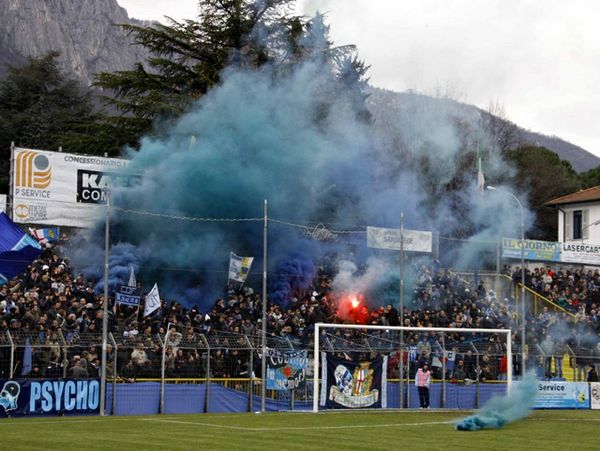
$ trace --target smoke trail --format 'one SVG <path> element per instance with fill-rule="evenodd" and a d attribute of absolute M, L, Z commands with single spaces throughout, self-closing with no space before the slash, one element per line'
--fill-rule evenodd
<path fill-rule="evenodd" d="M 462 419 L 457 422 L 455 426 L 456 430 L 473 431 L 484 429 L 489 429 L 500 428 L 507 424 L 523 419 L 529 415 L 535 404 L 535 400 L 537 392 L 536 379 L 533 372 L 529 372 L 521 381 L 514 385 L 510 393 L 504 396 L 498 396 L 493 398 L 489 401 L 479 410 L 473 415 Z"/>
<path fill-rule="evenodd" d="M 282 223 L 269 222 L 268 240 L 270 293 L 275 301 L 284 305 L 296 289 L 307 286 L 315 270 L 309 263 L 329 252 L 342 252 L 350 246 L 361 265 L 372 253 L 366 246 L 365 234 L 345 237 L 343 241 L 314 241 L 289 223 L 361 228 L 367 225 L 398 228 L 400 213 L 405 212 L 405 228 L 464 233 L 465 224 L 475 224 L 490 237 L 513 236 L 519 225 L 509 198 L 489 195 L 485 202 L 474 201 L 476 178 L 459 163 L 473 147 L 473 120 L 456 127 L 462 113 L 454 107 L 399 108 L 389 112 L 386 119 L 375 117 L 373 124 L 362 119 L 355 93 L 340 83 L 327 60 L 315 59 L 299 64 L 282 75 L 267 67 L 254 71 L 225 70 L 221 84 L 210 91 L 158 138 L 143 138 L 139 151 L 132 154 L 128 171 L 141 179 L 140 185 L 111 191 L 114 207 L 111 216 L 111 259 L 122 268 L 134 263 L 140 270 L 139 279 L 148 286 L 158 281 L 163 294 L 189 305 L 209 306 L 225 292 L 229 252 L 256 258 L 246 284 L 260 286 L 262 259 L 262 200 L 269 199 L 269 218 L 281 219 Z M 96 277 L 101 277 L 102 233 L 98 233 L 73 256 L 73 264 Z M 387 269 L 369 275 L 368 284 L 386 292 L 395 282 L 391 263 Z M 486 178 L 506 172 L 499 153 L 486 166 Z M 450 258 L 472 261 L 475 257 L 467 247 Z M 111 269 L 111 284 L 123 279 Z M 197 218 L 223 218 L 227 221 L 196 220 Z M 315 47 L 323 40 L 314 35 Z M 154 216 L 147 213 L 160 213 L 171 217 Z"/>

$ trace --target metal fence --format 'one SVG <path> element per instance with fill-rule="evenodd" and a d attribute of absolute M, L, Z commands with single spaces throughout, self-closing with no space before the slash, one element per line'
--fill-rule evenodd
<path fill-rule="evenodd" d="M 121 384 L 151 383 L 160 384 L 160 412 L 165 412 L 165 385 L 177 384 L 198 386 L 198 396 L 204 411 L 208 411 L 212 393 L 219 387 L 233 390 L 245 399 L 247 411 L 254 411 L 259 407 L 262 384 L 261 373 L 261 338 L 257 336 L 218 331 L 201 333 L 191 328 L 170 328 L 166 335 L 150 335 L 144 334 L 122 335 L 109 334 L 107 350 L 107 384 L 112 388 L 109 402 L 113 413 L 119 396 L 126 396 L 118 388 Z M 99 378 L 102 337 L 99 333 L 65 334 L 61 330 L 48 334 L 19 330 L 0 333 L 0 374 L 3 378 L 70 379 Z M 503 343 L 486 340 L 462 341 L 441 336 L 433 340 L 427 352 L 432 366 L 434 380 L 442 384 L 442 397 L 446 396 L 446 384 L 469 385 L 504 380 L 506 370 L 502 368 Z M 339 357 L 367 359 L 379 354 L 388 356 L 388 382 L 399 383 L 401 354 L 405 363 L 403 374 L 407 384 L 414 380 L 421 352 L 418 334 L 405 336 L 402 348 L 396 332 L 360 334 L 348 336 L 338 331 L 321 338 L 321 352 L 332 353 Z M 600 371 L 600 355 L 596 349 L 566 347 L 564 355 L 550 355 L 535 343 L 527 349 L 528 368 L 536 368 L 539 378 L 562 376 L 569 380 L 585 380 L 590 364 Z M 266 390 L 267 399 L 280 401 L 293 411 L 295 404 L 313 399 L 313 342 L 301 343 L 289 337 L 268 337 L 267 347 L 274 350 L 289 351 L 306 350 L 308 354 L 307 383 L 295 390 Z M 520 373 L 520 350 L 517 343 L 513 349 L 513 366 L 515 376 Z M 451 368 L 448 362 L 448 352 L 453 355 Z M 477 405 L 479 405 L 479 392 L 477 388 Z"/>

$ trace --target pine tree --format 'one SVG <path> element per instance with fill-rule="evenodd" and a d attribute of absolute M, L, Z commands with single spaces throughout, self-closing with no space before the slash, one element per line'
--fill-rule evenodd
<path fill-rule="evenodd" d="M 58 52 L 51 52 L 41 57 L 29 59 L 27 63 L 20 67 L 9 67 L 8 75 L 0 84 L 0 189 L 4 192 L 8 191 L 10 155 L 10 146 L 13 141 L 17 146 L 41 149 L 58 149 L 63 143 L 64 134 L 75 127 L 90 123 L 93 118 L 90 92 L 82 88 L 76 80 L 68 78 L 60 70 L 57 62 Z"/>

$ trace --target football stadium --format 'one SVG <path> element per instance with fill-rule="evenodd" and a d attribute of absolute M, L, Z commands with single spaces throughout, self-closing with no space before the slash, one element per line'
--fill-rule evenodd
<path fill-rule="evenodd" d="M 65 29 L 57 17 L 68 16 L 70 33 L 79 33 L 81 19 L 93 30 L 103 23 L 101 38 L 86 35 L 86 43 L 119 42 L 76 61 L 122 62 L 135 45 L 137 61 L 125 66 L 94 66 L 94 81 L 70 77 L 84 73 L 53 50 L 43 56 L 25 55 L 0 71 L 0 147 L 0 265 L 0 431 L 7 450 L 250 449 L 418 449 L 569 450 L 600 449 L 600 287 L 600 171 L 576 172 L 568 162 L 501 116 L 443 97 L 410 92 L 399 95 L 369 86 L 369 68 L 354 45 L 334 45 L 326 16 L 295 14 L 294 0 L 202 0 L 195 20 L 135 21 L 113 0 L 40 2 L 21 0 L 0 8 L 17 25 L 43 18 L 45 34 Z M 47 41 L 71 44 L 70 35 Z M 1 41 L 0 64 L 7 58 Z"/>

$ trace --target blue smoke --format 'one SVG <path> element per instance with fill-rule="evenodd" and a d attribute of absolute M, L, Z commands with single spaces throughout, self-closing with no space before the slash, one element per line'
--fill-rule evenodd
<path fill-rule="evenodd" d="M 457 422 L 455 426 L 456 430 L 469 431 L 474 431 L 484 429 L 495 429 L 500 428 L 507 424 L 523 419 L 529 415 L 535 404 L 535 400 L 537 392 L 536 379 L 531 371 L 520 381 L 513 385 L 512 391 L 506 395 L 494 397 L 473 415 L 462 419 Z"/>
<path fill-rule="evenodd" d="M 111 189 L 111 285 L 127 281 L 123 269 L 133 263 L 139 270 L 139 279 L 148 288 L 157 281 L 164 296 L 189 305 L 209 306 L 226 291 L 229 253 L 256 257 L 246 283 L 260 288 L 263 238 L 263 200 L 268 199 L 270 216 L 283 222 L 268 222 L 269 292 L 275 303 L 286 304 L 295 290 L 307 287 L 316 272 L 312 263 L 328 252 L 351 252 L 364 262 L 369 255 L 364 234 L 344 235 L 341 240 L 317 241 L 304 234 L 301 228 L 286 223 L 316 226 L 323 223 L 330 229 L 364 229 L 365 225 L 398 228 L 401 211 L 405 213 L 405 228 L 420 230 L 440 230 L 449 236 L 466 221 L 455 214 L 458 210 L 470 220 L 484 217 L 491 236 L 511 236 L 510 230 L 517 227 L 509 200 L 496 195 L 483 207 L 469 199 L 475 191 L 475 172 L 467 174 L 457 162 L 464 152 L 463 131 L 449 125 L 456 123 L 452 114 L 432 109 L 387 118 L 390 126 L 402 136 L 397 138 L 379 128 L 384 124 L 375 117 L 373 125 L 361 117 L 356 94 L 339 81 L 329 62 L 317 59 L 296 65 L 283 75 L 268 67 L 254 71 L 225 70 L 221 83 L 196 103 L 189 112 L 167 127 L 159 138 L 143 138 L 139 151 L 128 154 L 131 161 L 127 171 L 141 180 L 139 186 Z M 102 241 L 99 227 L 95 238 L 77 250 L 72 262 L 92 277 L 101 278 Z M 458 196 L 467 199 L 459 210 L 445 195 L 443 183 L 460 176 L 463 187 Z M 397 283 L 391 271 L 381 271 L 382 281 L 373 280 L 375 291 L 384 294 L 385 301 L 394 297 L 390 291 Z M 397 145 L 403 137 L 409 136 L 414 158 L 403 158 Z M 395 256 L 389 255 L 389 266 L 396 267 Z M 384 132 L 391 138 L 381 139 Z"/>

